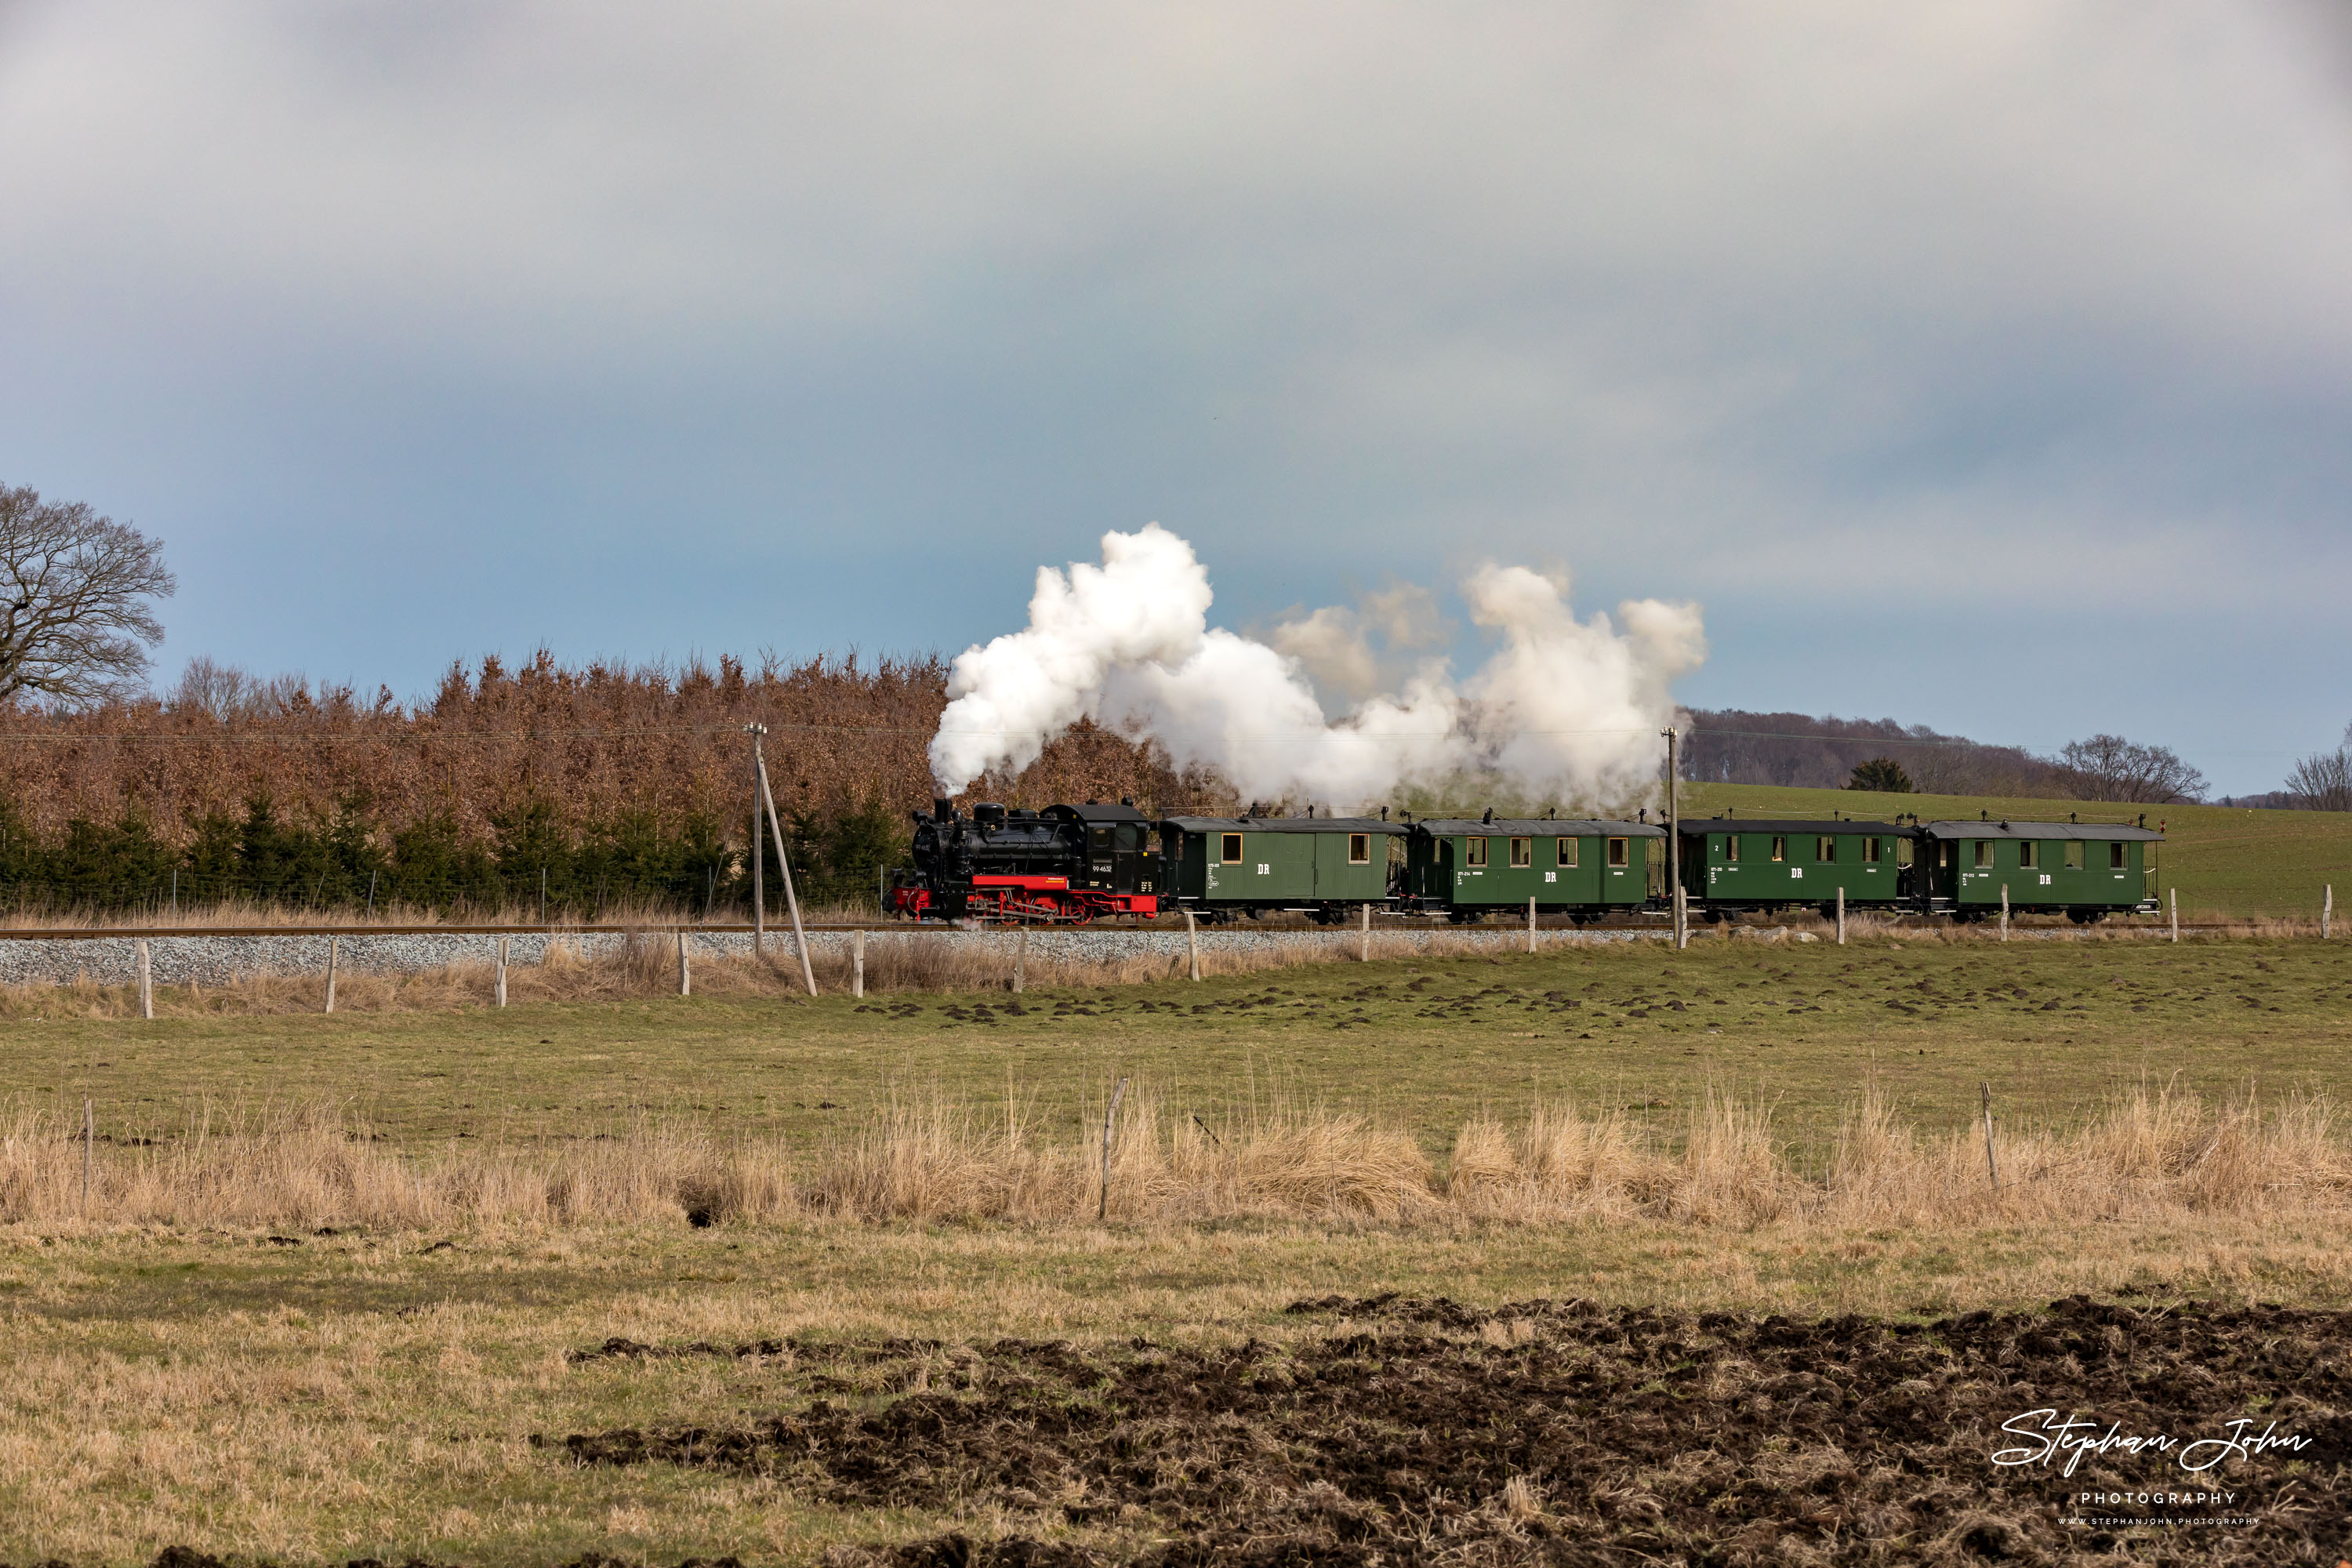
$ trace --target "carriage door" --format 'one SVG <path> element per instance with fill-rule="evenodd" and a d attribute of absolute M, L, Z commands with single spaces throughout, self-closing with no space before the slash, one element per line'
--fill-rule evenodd
<path fill-rule="evenodd" d="M 1146 854 L 1147 830 L 1142 824 L 1122 823 L 1114 827 L 1114 889 L 1123 893 L 1144 892 L 1143 882 L 1155 880 L 1150 875 L 1150 864 Z"/>

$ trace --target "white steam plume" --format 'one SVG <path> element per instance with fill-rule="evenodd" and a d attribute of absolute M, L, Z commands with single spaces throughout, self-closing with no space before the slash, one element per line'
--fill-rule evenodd
<path fill-rule="evenodd" d="M 1272 647 L 1207 625 L 1212 595 L 1206 571 L 1186 542 L 1154 524 L 1103 536 L 1102 564 L 1039 569 L 1028 627 L 965 651 L 951 668 L 949 703 L 929 752 L 937 786 L 955 795 L 990 768 L 1028 766 L 1049 741 L 1083 717 L 1164 745 L 1176 763 L 1213 765 L 1244 795 L 1351 807 L 1377 802 L 1401 784 L 1434 784 L 1463 773 L 1487 774 L 1529 798 L 1602 802 L 1642 789 L 1658 772 L 1657 731 L 1672 713 L 1671 682 L 1701 663 L 1706 651 L 1697 606 L 1640 599 L 1619 606 L 1620 632 L 1604 614 L 1579 622 L 1569 605 L 1566 580 L 1518 567 L 1482 566 L 1463 586 L 1475 621 L 1498 634 L 1498 651 L 1465 682 L 1453 682 L 1443 660 L 1427 660 L 1385 692 L 1361 697 L 1343 719 L 1327 720 L 1308 677 L 1314 672 L 1356 697 L 1382 666 L 1364 636 L 1367 624 L 1391 628 L 1391 650 L 1428 639 L 1396 628 L 1431 624 L 1424 594 L 1391 592 L 1359 614 L 1326 609 L 1276 631 Z"/>

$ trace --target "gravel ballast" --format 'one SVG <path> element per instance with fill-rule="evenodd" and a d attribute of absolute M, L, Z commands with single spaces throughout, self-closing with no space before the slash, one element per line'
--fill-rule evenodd
<path fill-rule="evenodd" d="M 256 974 L 324 974 L 331 940 L 326 934 L 157 936 L 147 938 L 156 984 L 219 985 Z M 0 984 L 134 983 L 137 939 L 123 936 L 68 939 L 0 939 Z M 495 960 L 500 937 L 488 933 L 423 933 L 341 935 L 336 963 L 346 973 L 409 973 Z M 1032 961 L 1106 962 L 1147 955 L 1181 956 L 1187 941 L 1181 930 L 1032 930 L 1027 949 Z M 1325 947 L 1351 952 L 1360 937 L 1352 931 L 1215 931 L 1199 933 L 1202 954 Z M 562 942 L 577 958 L 593 959 L 624 950 L 629 933 L 519 931 L 505 937 L 510 966 L 541 964 L 551 943 Z M 1438 942 L 1524 952 L 1525 930 L 1445 928 L 1425 931 L 1384 929 L 1376 933 L 1380 956 L 1394 957 L 1402 945 L 1416 952 Z M 934 927 L 865 933 L 869 955 L 889 942 L 942 942 L 998 954 L 1009 967 L 1022 934 L 1003 930 L 975 931 Z M 1538 946 L 1598 944 L 1658 939 L 1664 932 L 1538 931 Z M 690 953 L 751 955 L 750 932 L 689 932 Z M 853 933 L 829 930 L 808 934 L 812 954 L 843 956 L 848 952 Z M 769 934 L 771 955 L 791 957 L 793 938 L 789 931 Z M 672 933 L 655 931 L 636 939 L 668 946 Z"/>

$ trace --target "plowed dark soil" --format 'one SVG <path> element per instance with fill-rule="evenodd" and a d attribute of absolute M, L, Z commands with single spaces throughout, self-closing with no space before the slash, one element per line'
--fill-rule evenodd
<path fill-rule="evenodd" d="M 1948 1562 L 2335 1564 L 2347 1552 L 2352 1450 L 2352 1314 L 2265 1308 L 2145 1307 L 2069 1298 L 2039 1313 L 1977 1314 L 1930 1323 L 1672 1313 L 1536 1301 L 1482 1313 L 1440 1299 L 1302 1301 L 1292 1312 L 1326 1331 L 1213 1351 L 1134 1342 L 1108 1352 L 1013 1340 L 972 1347 L 695 1346 L 690 1353 L 780 1355 L 779 1376 L 859 1396 L 856 1405 L 822 1400 L 749 1424 L 575 1434 L 563 1443 L 580 1464 L 669 1463 L 774 1475 L 835 1505 L 1009 1510 L 1018 1528 L 999 1539 L 947 1536 L 886 1554 L 904 1563 L 1876 1563 Z M 2299 1451 L 2237 1459 L 2199 1477 L 2163 1454 L 2087 1456 L 2075 1469 L 1995 1468 L 2003 1422 L 2046 1406 L 2126 1432 L 2203 1437 L 2248 1415 L 2308 1440 Z M 2229 1504 L 2080 1504 L 2077 1493 L 2235 1492 Z M 617 1342 L 593 1357 L 642 1355 L 654 1348 Z M 2128 1525 L 2074 1522 L 2078 1516 L 2162 1520 Z"/>

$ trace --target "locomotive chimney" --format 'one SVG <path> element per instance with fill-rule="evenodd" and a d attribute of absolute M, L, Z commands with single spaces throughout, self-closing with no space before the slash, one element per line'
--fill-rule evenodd
<path fill-rule="evenodd" d="M 934 820 L 942 823 L 953 821 L 955 815 L 951 801 L 944 797 L 935 797 L 933 816 Z"/>

